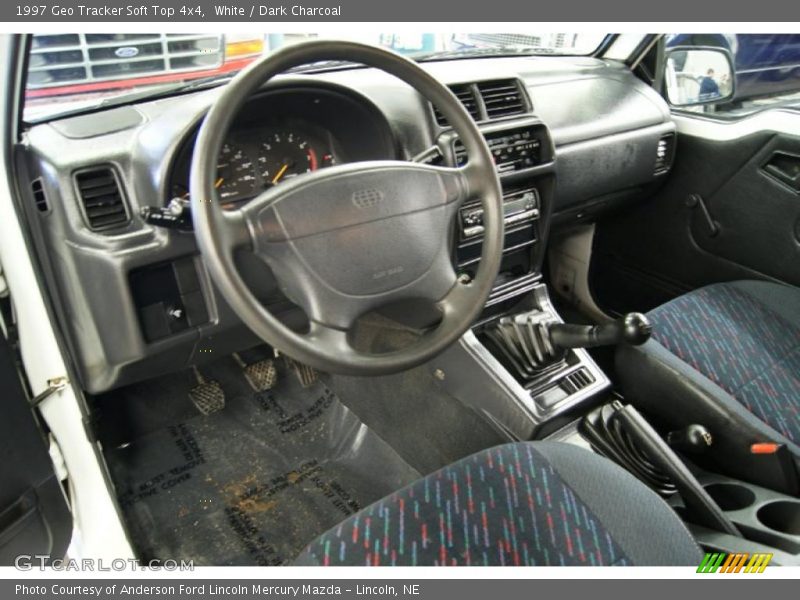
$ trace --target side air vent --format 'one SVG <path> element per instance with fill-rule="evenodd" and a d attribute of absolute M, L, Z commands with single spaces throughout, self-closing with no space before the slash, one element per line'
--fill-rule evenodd
<path fill-rule="evenodd" d="M 478 83 L 477 87 L 484 104 L 487 118 L 494 119 L 515 115 L 522 114 L 528 111 L 526 99 L 518 81 L 512 79 L 508 80 L 487 81 Z"/>
<path fill-rule="evenodd" d="M 49 208 L 46 196 L 44 191 L 43 184 L 41 179 L 36 179 L 31 183 L 31 187 L 34 200 L 34 205 L 36 206 L 37 210 L 43 213 L 47 212 Z"/>
<path fill-rule="evenodd" d="M 658 143 L 656 154 L 656 158 L 654 172 L 655 175 L 660 175 L 668 172 L 672 165 L 674 157 L 675 147 L 675 135 L 671 133 L 661 137 Z"/>
<path fill-rule="evenodd" d="M 101 231 L 117 227 L 129 221 L 129 216 L 118 178 L 114 170 L 109 167 L 100 167 L 81 171 L 75 174 L 75 180 L 78 193 L 81 200 L 87 223 L 92 230 Z"/>
<path fill-rule="evenodd" d="M 449 86 L 451 90 L 454 94 L 464 106 L 469 114 L 477 121 L 481 119 L 480 110 L 475 94 L 475 90 L 472 84 L 461 84 Z M 437 124 L 441 126 L 448 126 L 447 120 L 441 112 L 434 105 L 434 113 Z"/>

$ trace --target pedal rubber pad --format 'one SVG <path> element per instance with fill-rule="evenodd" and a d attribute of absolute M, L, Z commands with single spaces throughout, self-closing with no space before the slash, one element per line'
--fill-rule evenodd
<path fill-rule="evenodd" d="M 213 380 L 205 379 L 195 368 L 195 373 L 198 383 L 188 394 L 190 399 L 200 413 L 204 415 L 209 415 L 219 411 L 225 407 L 225 393 L 219 383 Z"/>
<path fill-rule="evenodd" d="M 299 362 L 285 355 L 283 355 L 284 360 L 288 368 L 292 370 L 303 388 L 307 388 L 314 384 L 318 379 L 318 372 L 312 367 Z"/>
<path fill-rule="evenodd" d="M 258 392 L 271 390 L 276 384 L 278 379 L 276 367 L 273 360 L 269 359 L 264 359 L 243 367 L 243 371 L 245 378 L 254 391 Z"/>

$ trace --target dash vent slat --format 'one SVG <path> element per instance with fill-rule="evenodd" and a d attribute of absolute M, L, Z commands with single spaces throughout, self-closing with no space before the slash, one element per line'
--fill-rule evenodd
<path fill-rule="evenodd" d="M 471 84 L 457 85 L 449 86 L 451 90 L 475 121 L 480 120 L 480 112 L 474 89 Z M 436 122 L 441 126 L 448 126 L 447 120 L 437 107 L 434 106 L 434 111 Z"/>
<path fill-rule="evenodd" d="M 527 112 L 526 100 L 518 80 L 482 81 L 476 85 L 485 107 L 487 118 L 494 119 L 521 114 Z"/>
<path fill-rule="evenodd" d="M 119 181 L 114 171 L 109 167 L 100 167 L 82 171 L 75 174 L 75 180 L 78 193 L 82 203 L 87 223 L 92 230 L 98 231 L 105 230 L 120 226 L 129 222 L 130 218 L 120 187 Z"/>
<path fill-rule="evenodd" d="M 659 140 L 656 152 L 656 157 L 654 171 L 654 175 L 660 175 L 668 172 L 671 168 L 674 156 L 675 144 L 675 135 L 671 133 L 661 137 Z"/>
<path fill-rule="evenodd" d="M 34 200 L 34 204 L 38 211 L 45 213 L 49 210 L 49 207 L 43 184 L 41 179 L 36 179 L 31 183 L 31 187 Z"/>
<path fill-rule="evenodd" d="M 496 80 L 450 85 L 450 89 L 467 110 L 474 120 L 479 121 L 491 120 L 511 116 L 526 114 L 531 110 L 527 96 L 520 81 L 513 79 Z M 447 120 L 438 108 L 434 107 L 434 113 L 437 124 L 443 127 L 448 126 Z"/>

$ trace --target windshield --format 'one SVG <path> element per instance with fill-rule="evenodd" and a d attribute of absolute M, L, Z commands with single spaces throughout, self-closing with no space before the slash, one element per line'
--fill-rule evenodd
<path fill-rule="evenodd" d="M 29 122 L 41 121 L 62 115 L 144 98 L 152 94 L 176 92 L 186 84 L 206 82 L 232 75 L 260 56 L 282 46 L 322 36 L 313 33 L 295 34 L 167 34 L 163 33 L 113 34 L 33 34 L 28 63 L 24 119 Z M 489 55 L 585 55 L 596 51 L 606 34 L 588 33 L 503 34 L 498 33 L 376 33 L 371 35 L 341 36 L 336 38 L 380 45 L 419 60 L 447 60 Z"/>

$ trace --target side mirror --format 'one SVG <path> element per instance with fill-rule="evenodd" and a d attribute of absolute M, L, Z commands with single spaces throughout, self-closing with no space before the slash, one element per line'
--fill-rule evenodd
<path fill-rule="evenodd" d="M 667 50 L 666 58 L 665 84 L 667 99 L 671 105 L 677 107 L 688 107 L 721 102 L 733 98 L 735 90 L 735 75 L 732 58 L 728 51 L 720 48 L 706 47 L 675 47 Z"/>

